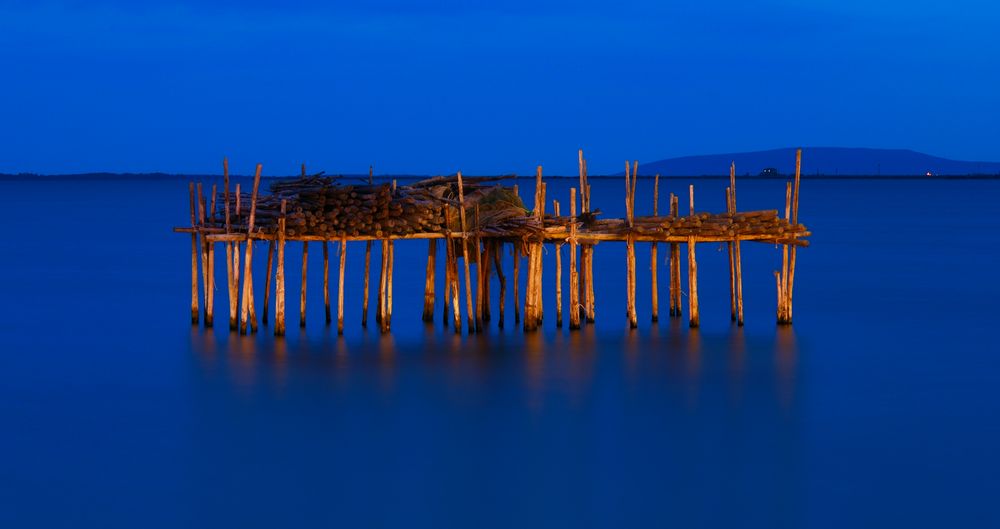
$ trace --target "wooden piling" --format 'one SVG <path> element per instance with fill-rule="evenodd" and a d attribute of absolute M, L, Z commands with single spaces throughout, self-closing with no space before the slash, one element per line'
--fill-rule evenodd
<path fill-rule="evenodd" d="M 255 219 L 256 203 L 259 187 L 262 165 L 257 163 L 251 197 L 251 201 L 250 214 L 248 220 L 247 240 L 244 259 L 243 286 L 243 300 L 241 310 L 240 332 L 246 335 L 249 314 L 252 301 L 252 258 L 253 242 L 249 237 L 253 232 Z"/>
<path fill-rule="evenodd" d="M 448 323 L 448 314 L 451 296 L 451 256 L 452 246 L 449 234 L 450 230 L 446 219 L 443 227 L 444 237 L 445 256 L 444 269 L 444 288 L 442 316 L 443 324 L 446 328 Z M 447 219 L 448 207 L 442 207 L 442 218 Z"/>
<path fill-rule="evenodd" d="M 693 328 L 698 327 L 700 322 L 698 306 L 697 281 L 697 266 L 695 254 L 695 237 L 691 236 L 688 241 L 689 281 L 689 326 Z M 694 185 L 689 185 L 690 205 L 690 213 L 693 217 L 695 213 L 694 198 Z"/>
<path fill-rule="evenodd" d="M 435 293 L 436 248 L 436 240 L 431 238 L 428 242 L 428 254 L 425 279 L 424 300 L 424 305 L 422 319 L 425 322 L 432 322 L 434 315 Z"/>
<path fill-rule="evenodd" d="M 451 296 L 451 305 L 453 316 L 453 326 L 455 334 L 461 334 L 461 328 L 462 330 L 459 297 L 459 285 L 457 263 L 457 249 L 454 241 L 450 235 L 447 235 L 446 242 L 446 246 L 448 257 L 448 261 L 446 265 L 448 271 Z"/>
<path fill-rule="evenodd" d="M 285 332 L 285 278 L 284 263 L 286 228 L 286 221 L 285 217 L 286 213 L 287 200 L 281 200 L 280 216 L 278 222 L 277 265 L 275 280 L 275 321 L 274 332 L 275 336 L 284 336 Z"/>
<path fill-rule="evenodd" d="M 344 329 L 344 286 L 346 258 L 346 238 L 342 237 L 340 243 L 338 286 L 337 329 L 339 335 L 343 335 Z"/>
<path fill-rule="evenodd" d="M 207 243 L 208 255 L 208 275 L 207 277 L 208 289 L 206 318 L 205 323 L 206 327 L 212 327 L 214 323 L 214 315 L 215 265 L 215 245 L 212 243 Z"/>
<path fill-rule="evenodd" d="M 192 230 L 191 239 L 192 256 L 191 261 L 192 280 L 191 295 L 191 322 L 196 326 L 199 322 L 200 316 L 199 312 L 198 273 L 199 254 L 198 247 L 198 233 Z M 194 182 L 189 182 L 190 214 L 191 225 L 192 229 L 196 228 L 195 186 Z"/>
<path fill-rule="evenodd" d="M 206 327 L 212 327 L 214 323 L 214 308 L 215 286 L 215 244 L 211 242 L 206 242 L 206 247 L 208 254 L 208 268 L 209 274 L 207 279 L 208 283 Z M 211 195 L 211 202 L 209 212 L 209 219 L 214 223 L 216 220 L 216 209 L 217 185 L 213 184 Z"/>
<path fill-rule="evenodd" d="M 513 303 L 515 319 L 515 324 L 520 323 L 521 315 L 519 289 L 519 282 L 521 259 L 521 241 L 518 241 L 513 244 Z"/>
<path fill-rule="evenodd" d="M 203 231 L 200 236 L 199 246 L 202 280 L 202 295 L 203 309 L 205 314 L 206 326 L 208 326 L 208 300 L 210 287 L 210 283 L 208 267 L 208 254 L 207 250 L 208 244 Z M 205 211 L 206 207 L 202 184 L 198 183 L 196 196 L 198 215 L 198 225 L 201 229 L 206 227 L 205 216 Z"/>
<path fill-rule="evenodd" d="M 626 160 L 626 175 L 625 179 L 626 191 L 626 222 L 629 230 L 626 239 L 626 291 L 627 301 L 626 306 L 629 325 L 633 329 L 637 327 L 636 301 L 635 299 L 636 264 L 634 235 L 632 231 L 634 224 L 634 183 L 637 179 L 637 161 L 631 169 L 631 176 L 629 162 Z"/>
<path fill-rule="evenodd" d="M 383 316 L 383 324 L 387 333 L 391 330 L 391 324 L 393 309 L 393 282 L 394 260 L 394 241 L 389 240 L 388 245 L 388 255 L 386 279 L 386 295 L 385 308 Z"/>
<path fill-rule="evenodd" d="M 229 327 L 232 332 L 238 330 L 238 281 L 235 274 L 239 272 L 234 269 L 234 242 L 225 242 L 227 285 L 227 289 L 229 308 Z M 227 234 L 231 232 L 230 195 L 229 180 L 228 158 L 224 158 L 223 162 L 224 182 L 224 214 L 225 230 Z M 238 260 L 238 251 L 235 260 Z"/>
<path fill-rule="evenodd" d="M 372 241 L 367 239 L 366 244 L 364 266 L 363 291 L 363 304 L 362 327 L 366 329 L 367 325 L 369 300 L 370 268 Z M 369 172 L 369 177 L 368 181 L 369 185 L 373 185 L 373 165 L 370 165 Z"/>
<path fill-rule="evenodd" d="M 577 269 L 577 243 L 576 238 L 577 226 L 576 188 L 570 188 L 570 231 L 569 244 L 570 248 L 569 253 L 570 280 L 569 287 L 570 329 L 573 330 L 579 329 L 580 325 L 581 312 L 579 309 L 579 279 Z"/>
<path fill-rule="evenodd" d="M 742 287 L 741 248 L 740 240 L 738 235 L 734 235 L 734 239 L 732 243 L 733 251 L 733 260 L 732 271 L 736 302 L 736 320 L 738 326 L 744 326 L 744 321 Z M 730 171 L 730 210 L 732 215 L 737 214 L 737 191 L 735 171 L 735 162 L 732 161 Z"/>
<path fill-rule="evenodd" d="M 554 246 L 555 250 L 555 263 L 556 269 L 555 274 L 556 314 L 556 324 L 557 328 L 562 328 L 563 324 L 562 297 L 562 265 L 561 252 L 562 244 L 557 242 Z M 558 200 L 553 200 L 553 212 L 556 217 L 560 217 L 560 206 Z"/>
<path fill-rule="evenodd" d="M 587 291 L 587 304 L 586 319 L 589 324 L 595 322 L 596 303 L 593 272 L 593 260 L 595 249 L 595 244 L 588 244 L 586 263 Z M 591 191 L 591 186 L 588 182 L 587 187 L 587 203 L 588 213 L 590 210 Z M 586 175 L 586 159 L 584 162 L 585 173 Z"/>
<path fill-rule="evenodd" d="M 269 305 L 270 299 L 271 285 L 273 277 L 273 262 L 275 250 L 275 240 L 268 240 L 268 248 L 267 267 L 265 277 L 265 287 L 263 307 L 262 321 L 264 325 L 268 324 Z"/>
<path fill-rule="evenodd" d="M 587 276 L 586 271 L 587 249 L 588 245 L 582 244 L 580 250 L 580 273 L 578 285 L 578 298 L 580 302 L 580 306 L 576 309 L 579 313 L 578 318 L 586 322 L 588 305 L 587 300 Z M 587 185 L 586 164 L 582 148 L 578 152 L 579 158 L 578 162 L 579 168 L 580 213 L 584 213 L 588 212 L 587 199 L 588 186 Z"/>
<path fill-rule="evenodd" d="M 329 241 L 323 240 L 323 284 L 324 298 L 325 320 L 326 325 L 330 325 L 332 321 L 330 302 L 329 285 Z"/>
<path fill-rule="evenodd" d="M 535 248 L 535 244 L 531 243 L 528 247 L 527 274 L 524 301 L 524 309 L 523 330 L 528 331 L 535 330 L 537 321 L 536 317 L 535 298 L 534 294 L 535 288 L 535 263 L 538 253 Z"/>
<path fill-rule="evenodd" d="M 780 273 L 780 288 L 777 294 L 778 298 L 777 319 L 779 324 L 783 324 L 787 323 L 787 307 L 786 309 L 787 298 L 785 294 L 787 291 L 787 284 L 789 264 L 789 245 L 785 244 L 782 247 L 782 265 Z M 786 189 L 785 216 L 786 221 L 790 220 L 792 195 L 792 182 L 786 182 Z"/>
<path fill-rule="evenodd" d="M 385 315 L 385 295 L 387 283 L 388 251 L 388 240 L 383 238 L 380 242 L 380 270 L 379 277 L 378 294 L 376 312 L 376 322 L 379 326 L 380 332 L 386 332 L 386 328 L 384 323 Z"/>
<path fill-rule="evenodd" d="M 241 259 L 242 247 L 240 241 L 234 242 L 233 263 L 233 296 L 237 304 L 239 303 L 239 298 L 242 294 L 242 289 L 240 288 L 241 266 Z M 240 182 L 235 184 L 235 215 L 238 223 L 242 218 L 241 203 L 242 199 Z M 239 330 L 238 323 L 235 330 Z"/>
<path fill-rule="evenodd" d="M 785 293 L 786 321 L 789 325 L 792 323 L 792 297 L 794 283 L 796 256 L 797 245 L 792 245 L 790 252 L 789 274 Z M 792 226 L 797 226 L 798 222 L 798 214 L 799 194 L 801 170 L 801 160 L 802 150 L 797 148 L 796 157 L 796 166 L 791 223 Z M 792 238 L 797 238 L 793 233 Z"/>
<path fill-rule="evenodd" d="M 540 239 L 537 244 L 537 252 L 535 288 L 535 316 L 537 320 L 535 327 L 540 326 L 543 320 L 544 314 L 543 273 L 544 245 Z M 536 188 L 539 194 L 536 204 L 539 205 L 537 213 L 540 224 L 544 224 L 546 205 L 546 192 L 547 188 L 546 183 L 542 181 L 543 175 L 542 165 L 538 165 L 536 171 Z"/>
<path fill-rule="evenodd" d="M 670 316 L 678 318 L 682 316 L 681 287 L 680 256 L 680 247 L 679 243 L 670 243 L 670 271 L 671 281 L 670 290 L 672 311 Z M 679 215 L 679 197 L 671 192 L 670 197 L 670 202 L 671 216 L 676 219 Z"/>
<path fill-rule="evenodd" d="M 475 298 L 475 314 L 474 318 L 475 326 L 474 332 L 478 333 L 482 331 L 483 319 L 483 285 L 484 281 L 483 264 L 481 257 L 480 218 L 478 204 L 474 206 L 474 213 L 476 224 L 476 231 L 473 239 L 474 247 L 474 256 L 477 274 Z"/>
<path fill-rule="evenodd" d="M 216 211 L 217 185 L 213 183 L 212 188 L 210 206 L 208 214 L 210 220 L 214 223 L 216 220 Z"/>
<path fill-rule="evenodd" d="M 650 247 L 651 279 L 651 321 L 655 323 L 658 322 L 658 261 L 658 252 L 657 243 L 653 242 Z M 658 216 L 659 173 L 657 173 L 654 178 L 653 216 Z"/>
<path fill-rule="evenodd" d="M 457 174 L 457 184 L 459 195 L 459 204 L 460 226 L 462 233 L 461 246 L 462 244 L 462 256 L 464 269 L 467 317 L 467 322 L 470 334 L 476 330 L 471 287 L 472 287 L 470 269 L 470 265 L 468 257 L 468 238 L 465 207 L 464 204 L 464 193 L 462 175 L 460 171 Z"/>
<path fill-rule="evenodd" d="M 731 321 L 736 321 L 737 317 L 736 289 L 735 282 L 735 255 L 733 241 L 727 243 L 727 250 L 729 265 L 729 281 L 730 293 L 731 315 Z M 727 212 L 731 218 L 734 213 L 732 206 L 732 187 L 727 187 L 725 191 L 726 195 Z"/>
<path fill-rule="evenodd" d="M 484 276 L 483 277 L 483 298 L 482 317 L 484 328 L 492 318 L 490 310 L 490 278 L 493 274 L 493 260 L 492 256 L 494 246 L 493 241 L 487 240 L 483 240 L 483 254 L 482 259 Z"/>
<path fill-rule="evenodd" d="M 505 323 L 505 303 L 507 288 L 506 278 L 502 266 L 502 252 L 503 248 L 502 243 L 498 243 L 494 249 L 493 254 L 494 263 L 500 286 L 500 290 L 498 303 L 499 313 L 498 327 L 502 329 Z"/>
<path fill-rule="evenodd" d="M 302 258 L 301 283 L 300 296 L 300 319 L 299 321 L 300 327 L 305 327 L 306 323 L 307 284 L 308 252 L 308 241 L 303 241 Z"/>

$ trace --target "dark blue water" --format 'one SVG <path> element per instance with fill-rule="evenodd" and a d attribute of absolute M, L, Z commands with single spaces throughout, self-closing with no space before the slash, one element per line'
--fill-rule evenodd
<path fill-rule="evenodd" d="M 995 344 L 1000 181 L 804 181 L 801 220 L 814 230 L 813 245 L 798 254 L 794 328 L 776 328 L 773 271 L 781 265 L 779 248 L 744 244 L 745 329 L 729 324 L 727 253 L 715 245 L 699 245 L 701 330 L 666 317 L 667 268 L 661 268 L 661 323 L 649 324 L 648 247 L 639 247 L 639 330 L 629 332 L 625 320 L 624 247 L 605 243 L 596 249 L 597 323 L 576 334 L 554 329 L 552 253 L 547 258 L 545 331 L 525 337 L 515 326 L 470 339 L 420 321 L 426 242 L 398 242 L 393 333 L 387 337 L 359 328 L 362 242 L 348 246 L 346 337 L 323 325 L 321 250 L 310 247 L 308 327 L 298 327 L 300 245 L 289 245 L 288 337 L 275 341 L 267 328 L 251 339 L 228 334 L 221 246 L 216 330 L 190 327 L 190 239 L 169 230 L 188 221 L 186 181 L 1 181 L 6 206 L 0 313 L 0 527 L 358 526 L 961 527 L 996 527 L 1000 436 L 1000 349 Z M 784 182 L 741 182 L 741 209 L 782 208 Z M 615 216 L 624 211 L 621 183 L 596 180 L 593 205 Z M 723 181 L 698 181 L 698 209 L 724 209 Z M 552 181 L 548 197 L 566 198 L 569 182 Z M 666 181 L 665 191 L 686 192 L 686 182 Z M 638 198 L 648 201 L 651 182 L 642 181 Z"/>

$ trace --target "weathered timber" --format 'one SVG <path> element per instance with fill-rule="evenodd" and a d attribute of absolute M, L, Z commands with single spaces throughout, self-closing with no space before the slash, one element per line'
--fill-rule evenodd
<path fill-rule="evenodd" d="M 563 326 L 562 247 L 568 244 L 570 253 L 569 306 L 571 330 L 594 319 L 593 249 L 599 242 L 623 242 L 626 246 L 626 309 L 630 327 L 636 327 L 636 243 L 650 243 L 650 291 L 653 321 L 658 320 L 658 251 L 661 244 L 670 244 L 670 315 L 682 314 L 679 244 L 688 245 L 688 309 L 692 328 L 699 325 L 696 248 L 699 243 L 725 243 L 729 265 L 730 318 L 743 325 L 741 242 L 762 242 L 782 247 L 781 267 L 776 273 L 779 323 L 790 323 L 797 247 L 808 245 L 809 230 L 798 222 L 798 200 L 802 155 L 797 151 L 796 178 L 787 184 L 784 216 L 776 210 L 738 211 L 734 163 L 731 167 L 725 213 L 697 212 L 694 208 L 694 188 L 689 186 L 690 212 L 680 216 L 677 196 L 670 192 L 670 211 L 661 217 L 658 206 L 659 174 L 653 177 L 653 214 L 639 216 L 635 204 L 639 163 L 626 163 L 625 218 L 599 218 L 600 210 L 592 210 L 586 160 L 581 150 L 578 157 L 580 189 L 572 188 L 570 214 L 564 217 L 558 201 L 553 201 L 553 214 L 546 213 L 546 187 L 540 166 L 536 169 L 534 206 L 527 211 L 517 192 L 517 184 L 507 188 L 490 178 L 437 177 L 406 185 L 374 183 L 370 167 L 368 185 L 342 184 L 337 178 L 302 174 L 301 178 L 270 183 L 270 194 L 259 192 L 260 168 L 258 164 L 252 193 L 229 192 L 228 159 L 223 163 L 224 184 L 220 194 L 217 185 L 206 198 L 207 186 L 189 184 L 191 224 L 173 231 L 192 235 L 192 322 L 198 323 L 203 309 L 207 326 L 214 320 L 214 244 L 224 243 L 231 323 L 242 334 L 256 331 L 252 255 L 255 241 L 269 241 L 265 286 L 265 323 L 269 315 L 274 252 L 278 249 L 275 301 L 275 335 L 284 334 L 284 243 L 290 240 L 303 243 L 303 278 L 300 296 L 300 323 L 305 324 L 308 242 L 324 243 L 324 305 L 328 325 L 332 319 L 329 277 L 329 242 L 340 241 L 342 276 L 347 242 L 366 242 L 366 285 L 370 277 L 370 245 L 376 240 L 382 243 L 382 268 L 379 279 L 379 304 L 376 316 L 382 332 L 389 332 L 392 311 L 394 254 L 396 240 L 428 240 L 428 259 L 424 290 L 424 319 L 432 319 L 435 299 L 436 239 L 445 240 L 443 319 L 453 316 L 457 332 L 461 332 L 459 258 L 464 269 L 466 316 L 470 333 L 482 332 L 490 318 L 492 273 L 496 271 L 500 286 L 500 327 L 504 325 L 506 290 L 502 251 L 509 242 L 514 254 L 515 319 L 527 330 L 537 329 L 543 322 L 544 245 L 552 244 L 556 253 L 556 327 Z M 344 279 L 338 281 L 338 332 L 343 332 L 342 304 Z M 520 285 L 521 257 L 526 257 L 527 283 Z M 363 299 L 362 326 L 367 322 L 367 299 Z"/>

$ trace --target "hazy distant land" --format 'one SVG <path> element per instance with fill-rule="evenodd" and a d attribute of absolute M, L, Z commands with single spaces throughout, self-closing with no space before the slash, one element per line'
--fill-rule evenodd
<path fill-rule="evenodd" d="M 1000 177 L 1000 162 L 959 161 L 934 156 L 906 149 L 881 149 L 826 147 L 803 147 L 803 175 L 808 176 L 926 177 L 929 173 L 933 176 L 985 176 Z M 710 176 L 727 174 L 731 162 L 735 162 L 738 175 L 758 175 L 766 168 L 773 168 L 783 175 L 794 174 L 795 156 L 795 147 L 762 151 L 677 157 L 638 165 L 640 175 L 659 173 L 665 175 L 703 175 Z"/>
<path fill-rule="evenodd" d="M 803 147 L 803 178 L 1000 178 L 1000 162 L 953 160 L 905 149 L 882 149 L 827 147 Z M 738 176 L 762 177 L 762 171 L 769 168 L 777 171 L 777 178 L 784 178 L 794 173 L 795 147 L 770 150 L 677 157 L 639 164 L 639 176 L 651 176 L 657 173 L 666 176 L 705 177 L 727 177 L 730 163 L 735 162 Z M 218 178 L 222 175 L 176 174 L 159 172 L 137 173 L 92 172 L 75 174 L 0 173 L 0 179 L 138 179 L 190 179 L 201 180 Z M 408 174 L 404 175 L 376 175 L 381 179 L 388 178 L 409 179 L 426 178 L 433 175 Z M 342 178 L 367 180 L 367 174 L 342 174 Z M 620 172 L 608 175 L 591 175 L 592 178 L 613 177 L 625 174 Z M 297 175 L 268 175 L 269 179 L 298 176 Z M 559 178 L 561 175 L 546 175 L 546 178 Z M 250 175 L 232 175 L 238 178 L 244 178 Z M 534 175 L 519 175 L 526 178 Z"/>

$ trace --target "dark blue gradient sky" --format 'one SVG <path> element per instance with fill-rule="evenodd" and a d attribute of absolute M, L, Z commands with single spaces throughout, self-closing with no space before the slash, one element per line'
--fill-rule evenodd
<path fill-rule="evenodd" d="M 222 155 L 229 155 L 237 171 L 246 172 L 259 160 L 269 173 L 290 173 L 301 162 L 333 172 L 362 172 L 373 162 L 379 172 L 436 173 L 528 173 L 540 162 L 550 174 L 575 172 L 575 149 L 587 148 L 594 173 L 617 171 L 625 157 L 648 161 L 671 156 L 807 145 L 910 148 L 957 159 L 999 160 L 997 127 L 1000 110 L 1000 39 L 996 39 L 1000 7 L 986 0 L 868 2 L 855 0 L 638 2 L 513 0 L 496 7 L 485 2 L 377 0 L 360 6 L 316 1 L 158 1 L 148 2 L 1 2 L 0 12 L 0 172 L 164 171 L 217 172 Z"/>

